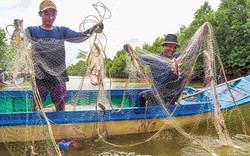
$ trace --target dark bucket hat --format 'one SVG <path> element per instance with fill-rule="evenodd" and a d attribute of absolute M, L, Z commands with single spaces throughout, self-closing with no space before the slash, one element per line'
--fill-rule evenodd
<path fill-rule="evenodd" d="M 160 45 L 164 46 L 162 45 L 169 43 L 170 44 L 174 44 L 178 46 L 179 48 L 180 46 L 177 40 L 177 36 L 174 34 L 167 34 L 165 38 L 165 41 Z"/>

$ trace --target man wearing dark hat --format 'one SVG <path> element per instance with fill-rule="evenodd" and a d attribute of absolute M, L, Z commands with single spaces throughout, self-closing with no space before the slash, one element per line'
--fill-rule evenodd
<path fill-rule="evenodd" d="M 175 54 L 177 53 L 175 53 L 177 48 L 178 48 L 181 46 L 178 44 L 177 37 L 175 34 L 168 34 L 167 36 L 166 34 L 165 41 L 161 44 L 163 48 L 163 49 L 162 53 L 159 54 L 160 56 L 169 58 L 170 59 L 176 58 L 181 54 L 179 53 Z"/>
<path fill-rule="evenodd" d="M 55 105 L 57 111 L 65 110 L 66 98 L 66 83 L 69 79 L 66 71 L 65 50 L 65 41 L 76 43 L 84 42 L 86 40 L 94 33 L 101 33 L 103 29 L 103 25 L 102 23 L 94 25 L 93 27 L 84 32 L 76 32 L 66 27 L 62 26 L 61 27 L 53 25 L 57 15 L 57 8 L 55 4 L 50 0 L 45 0 L 41 2 L 38 13 L 42 20 L 42 24 L 39 26 L 31 26 L 26 29 L 26 35 L 28 39 L 31 44 L 32 52 L 32 58 L 34 67 L 36 87 L 40 96 L 38 97 L 34 93 L 33 102 L 33 111 L 38 111 L 38 101 L 44 102 L 47 95 L 50 91 L 52 101 Z"/>
<path fill-rule="evenodd" d="M 183 85 L 180 84 L 183 83 L 184 77 L 180 77 L 173 73 L 172 67 L 171 67 L 165 63 L 160 59 L 161 58 L 157 59 L 146 57 L 141 57 L 145 64 L 149 65 L 151 69 L 151 73 L 154 85 L 157 89 L 157 91 L 160 95 L 162 99 L 162 102 L 166 104 L 174 104 L 178 99 L 183 89 Z M 163 50 L 158 56 L 170 59 L 178 58 L 181 54 L 182 53 L 175 53 L 177 48 L 181 47 L 180 46 L 177 40 L 177 36 L 174 34 L 167 34 L 164 41 L 162 44 Z M 152 89 L 141 92 L 139 96 L 139 105 L 141 106 L 145 106 L 147 100 L 149 105 L 153 105 L 161 103 L 160 102 L 158 97 L 157 99 L 157 94 L 154 87 Z"/>

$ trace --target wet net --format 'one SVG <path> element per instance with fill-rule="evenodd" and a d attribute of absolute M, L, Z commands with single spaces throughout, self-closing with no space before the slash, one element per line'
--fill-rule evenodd
<path fill-rule="evenodd" d="M 38 39 L 22 28 L 22 20 L 15 20 L 13 25 L 15 30 L 11 36 L 12 40 L 11 44 L 0 49 L 3 58 L 1 64 L 2 69 L 1 73 L 0 116 L 1 121 L 0 132 L 0 140 L 7 148 L 11 155 L 62 155 L 62 149 L 66 149 L 74 144 L 86 144 L 86 142 L 104 142 L 113 147 L 126 148 L 157 139 L 171 132 L 180 134 L 186 138 L 191 145 L 183 149 L 183 154 L 200 152 L 205 155 L 220 154 L 220 147 L 225 147 L 236 149 L 244 154 L 249 154 L 249 129 L 245 110 L 249 110 L 248 106 L 250 91 L 246 86 L 250 84 L 249 77 L 229 81 L 225 75 L 215 38 L 210 23 L 205 23 L 200 27 L 187 44 L 182 46 L 181 51 L 177 53 L 175 58 L 171 59 L 165 58 L 140 48 L 135 49 L 128 44 L 124 45 L 128 77 L 118 84 L 118 79 L 113 78 L 107 67 L 108 60 L 105 51 L 107 40 L 104 33 L 87 34 L 89 26 L 100 22 L 111 17 L 111 13 L 101 2 L 93 5 L 100 17 L 88 16 L 80 25 L 80 31 L 85 33 L 85 37 L 74 37 L 62 39 L 46 38 Z M 146 134 L 144 138 L 134 141 L 126 141 L 121 144 L 115 141 L 116 136 L 131 134 Z M 78 51 L 65 45 L 65 42 L 80 43 L 84 48 Z M 66 62 L 68 55 L 72 55 L 77 59 L 77 63 Z M 198 79 L 200 83 L 199 87 L 189 87 Z M 172 138 L 168 136 L 163 138 L 167 140 Z M 198 71 L 200 77 L 195 76 Z"/>

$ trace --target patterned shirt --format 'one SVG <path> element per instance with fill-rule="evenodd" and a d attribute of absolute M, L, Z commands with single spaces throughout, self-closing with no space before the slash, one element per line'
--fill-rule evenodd
<path fill-rule="evenodd" d="M 45 86 L 56 85 L 70 80 L 69 79 L 66 71 L 65 50 L 65 41 L 73 43 L 79 43 L 84 41 L 89 38 L 87 35 L 89 33 L 90 29 L 84 32 L 76 32 L 66 27 L 55 27 L 51 30 L 47 30 L 43 29 L 39 26 L 31 26 L 26 29 L 26 35 L 28 39 L 31 44 L 32 52 L 32 58 L 34 66 L 36 79 L 37 84 Z"/>

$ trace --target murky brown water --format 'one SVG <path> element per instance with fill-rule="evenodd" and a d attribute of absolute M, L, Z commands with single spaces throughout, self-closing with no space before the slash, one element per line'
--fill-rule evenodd
<path fill-rule="evenodd" d="M 214 153 L 210 153 L 203 148 L 193 140 L 183 136 L 175 130 L 170 130 L 162 131 L 161 133 L 151 140 L 135 146 L 129 147 L 116 147 L 108 144 L 101 141 L 97 142 L 93 140 L 84 141 L 78 141 L 76 145 L 66 150 L 61 151 L 62 156 L 209 156 L 213 155 L 222 156 L 245 156 L 250 155 L 250 149 L 249 138 L 248 143 L 243 141 L 242 139 L 236 140 L 234 142 L 234 147 L 218 146 L 218 139 L 212 139 L 211 136 L 216 134 L 216 130 L 213 134 L 204 134 L 207 130 L 207 126 L 205 122 L 204 124 L 199 125 L 199 129 L 196 135 L 198 135 L 201 142 Z M 107 139 L 107 141 L 116 145 L 127 145 L 139 142 L 143 142 L 156 133 L 148 133 L 132 135 L 119 136 L 115 136 Z M 10 156 L 10 154 L 2 143 L 0 146 L 1 156 Z M 231 137 L 236 139 L 237 135 L 236 134 Z M 190 132 L 190 129 L 187 129 L 187 132 Z"/>

